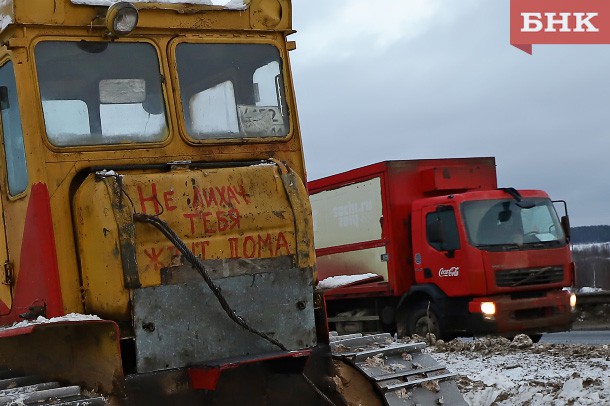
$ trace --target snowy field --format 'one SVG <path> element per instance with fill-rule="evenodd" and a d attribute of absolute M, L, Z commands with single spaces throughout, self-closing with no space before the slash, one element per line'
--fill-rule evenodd
<path fill-rule="evenodd" d="M 532 344 L 528 336 L 517 336 L 512 342 L 504 338 L 484 338 L 471 341 L 454 340 L 446 344 L 440 340 L 429 348 L 432 356 L 445 365 L 449 370 L 458 374 L 458 385 L 468 403 L 473 406 L 544 405 L 610 405 L 610 345 L 594 346 L 582 345 Z"/>

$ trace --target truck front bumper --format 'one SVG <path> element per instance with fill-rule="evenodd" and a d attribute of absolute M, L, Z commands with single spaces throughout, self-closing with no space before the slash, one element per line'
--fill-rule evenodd
<path fill-rule="evenodd" d="M 512 298 L 508 295 L 502 296 L 493 296 L 482 298 L 477 298 L 469 302 L 468 307 L 470 315 L 469 320 L 470 328 L 475 334 L 496 333 L 502 334 L 527 333 L 531 334 L 558 331 L 565 331 L 570 329 L 573 321 L 573 313 L 570 304 L 570 292 L 560 290 L 548 292 L 544 296 L 528 298 Z M 495 304 L 495 314 L 487 315 L 482 313 L 480 305 L 485 302 Z"/>

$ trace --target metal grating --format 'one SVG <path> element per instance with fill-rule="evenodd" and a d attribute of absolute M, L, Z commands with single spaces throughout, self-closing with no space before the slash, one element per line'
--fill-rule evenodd
<path fill-rule="evenodd" d="M 552 267 L 548 267 L 521 269 L 502 270 L 496 272 L 496 286 L 501 287 L 510 287 L 549 284 L 559 282 L 561 282 L 564 278 L 564 271 L 562 267 L 558 266 Z"/>
<path fill-rule="evenodd" d="M 396 342 L 390 335 L 386 334 L 366 335 L 361 334 L 331 337 L 331 348 L 333 359 L 345 362 L 357 370 L 372 383 L 383 396 L 383 405 L 390 406 L 417 405 L 439 405 L 468 406 L 459 390 L 456 381 L 456 375 L 437 362 L 431 355 L 423 352 L 426 346 L 424 342 L 414 343 Z"/>
<path fill-rule="evenodd" d="M 0 405 L 36 405 L 43 406 L 47 405 L 60 406 L 104 406 L 108 404 L 104 397 L 94 394 L 84 394 L 80 386 L 63 386 L 57 382 L 46 382 L 34 376 L 26 376 L 14 371 L 0 368 Z"/>

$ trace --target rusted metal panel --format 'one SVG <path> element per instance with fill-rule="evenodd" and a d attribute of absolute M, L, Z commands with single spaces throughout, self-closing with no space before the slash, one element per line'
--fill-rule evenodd
<path fill-rule="evenodd" d="M 109 319 L 126 321 L 130 319 L 129 300 L 129 292 L 125 287 L 119 228 L 106 183 L 97 180 L 93 173 L 79 188 L 73 198 L 73 221 L 75 225 L 79 259 L 82 278 L 84 303 L 87 311 Z"/>
<path fill-rule="evenodd" d="M 293 261 L 291 257 L 286 256 L 282 257 L 263 259 L 232 259 L 212 260 L 200 261 L 213 280 L 232 275 L 243 274 L 253 275 L 258 273 L 271 272 L 278 270 L 291 269 Z M 164 285 L 197 282 L 201 282 L 202 277 L 196 269 L 189 263 L 181 264 L 161 269 L 161 283 Z"/>
<path fill-rule="evenodd" d="M 245 330 L 229 319 L 205 283 L 167 285 L 134 290 L 134 319 L 136 339 L 138 373 L 208 362 L 230 357 L 246 356 L 252 354 L 279 351 L 275 346 Z M 316 346 L 315 324 L 313 314 L 312 271 L 294 268 L 279 271 L 229 277 L 215 280 L 224 296 L 234 311 L 252 327 L 276 339 L 290 350 Z M 264 308 L 259 307 L 264 302 Z"/>
<path fill-rule="evenodd" d="M 294 220 L 296 247 L 297 267 L 313 267 L 315 259 L 315 255 L 313 239 L 312 211 L 308 194 L 304 183 L 295 172 L 284 164 L 274 160 L 280 171 L 285 190 L 293 212 L 295 213 Z"/>
<path fill-rule="evenodd" d="M 111 201 L 111 206 L 114 212 L 115 218 L 117 223 L 123 273 L 125 288 L 131 289 L 140 287 L 141 285 L 137 268 L 135 232 L 135 225 L 133 221 L 133 213 L 132 208 L 124 199 L 122 185 L 122 177 L 119 175 L 102 178 L 106 184 Z"/>
<path fill-rule="evenodd" d="M 91 174 L 79 188 L 74 198 L 75 218 L 87 309 L 104 317 L 120 317 L 125 320 L 129 315 L 129 298 L 125 289 L 161 285 L 168 271 L 177 271 L 184 262 L 179 252 L 167 238 L 152 226 L 133 222 L 132 216 L 137 213 L 156 215 L 167 223 L 185 243 L 191 251 L 209 266 L 212 277 L 225 277 L 251 273 L 270 260 L 283 259 L 281 268 L 274 262 L 273 269 L 279 272 L 294 267 L 313 268 L 312 234 L 310 222 L 304 218 L 310 209 L 303 184 L 297 176 L 288 172 L 282 174 L 278 165 L 270 163 L 239 167 L 196 169 L 181 168 L 162 172 L 127 170 L 107 176 Z"/>
<path fill-rule="evenodd" d="M 124 174 L 123 179 L 123 191 L 134 204 L 133 212 L 157 215 L 168 223 L 194 253 L 203 260 L 218 259 L 247 259 L 271 258 L 296 254 L 295 227 L 295 214 L 286 195 L 282 192 L 283 186 L 276 165 L 256 165 L 243 168 L 229 168 L 202 170 L 178 170 L 167 173 Z M 142 285 L 147 286 L 160 284 L 159 270 L 176 262 L 177 252 L 161 233 L 147 224 L 136 224 L 137 261 Z"/>

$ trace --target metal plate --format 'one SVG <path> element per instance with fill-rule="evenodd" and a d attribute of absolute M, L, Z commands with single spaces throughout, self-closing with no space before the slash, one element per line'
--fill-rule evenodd
<path fill-rule="evenodd" d="M 225 358 L 247 356 L 280 350 L 265 340 L 247 331 L 229 319 L 206 284 L 202 281 L 195 283 L 158 286 L 134 290 L 134 316 L 138 373 L 210 362 Z M 238 276 L 215 280 L 229 304 L 250 326 L 271 336 L 291 350 L 316 346 L 313 301 L 312 274 L 311 270 L 290 269 L 280 271 Z"/>
<path fill-rule="evenodd" d="M 430 355 L 422 352 L 425 347 L 425 343 L 403 343 L 395 342 L 388 333 L 366 336 L 353 335 L 345 336 L 336 336 L 331 338 L 331 347 L 333 358 L 344 361 L 360 372 L 365 377 L 374 384 L 384 397 L 384 404 L 389 406 L 408 405 L 425 405 L 442 404 L 464 406 L 468 405 L 459 391 L 455 379 L 455 374 L 450 372 Z M 344 391 L 344 395 L 352 396 L 353 394 Z M 345 369 L 341 367 L 340 372 L 344 374 Z"/>

